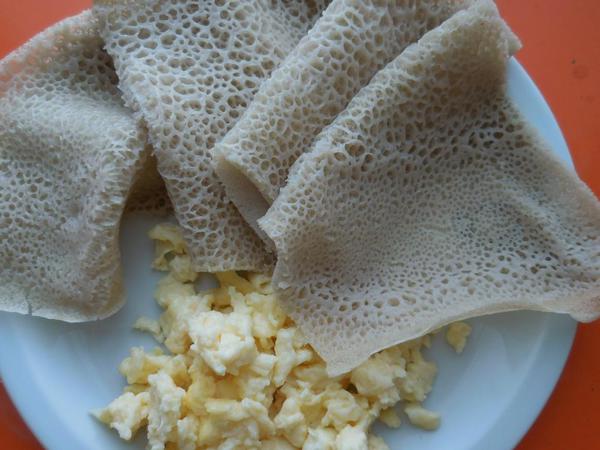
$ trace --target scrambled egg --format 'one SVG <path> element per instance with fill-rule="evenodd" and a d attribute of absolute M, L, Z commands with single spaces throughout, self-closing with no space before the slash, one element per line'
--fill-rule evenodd
<path fill-rule="evenodd" d="M 452 346 L 456 353 L 460 354 L 464 349 L 468 338 L 471 332 L 471 327 L 467 323 L 463 322 L 455 322 L 457 323 L 450 324 L 447 330 L 446 335 L 446 339 L 448 343 Z"/>
<path fill-rule="evenodd" d="M 151 333 L 168 351 L 133 348 L 119 367 L 128 384 L 124 393 L 95 415 L 98 419 L 117 431 L 121 439 L 130 440 L 142 426 L 147 429 L 148 449 L 219 450 L 252 449 L 281 450 L 292 449 L 315 450 L 383 450 L 388 448 L 383 439 L 369 434 L 369 427 L 378 418 L 391 427 L 400 427 L 401 420 L 393 406 L 403 400 L 406 415 L 412 424 L 430 430 L 439 427 L 440 416 L 420 405 L 431 390 L 437 367 L 423 358 L 420 348 L 429 346 L 430 340 L 428 336 L 382 351 L 348 374 L 333 378 L 327 376 L 324 362 L 310 347 L 301 333 L 279 307 L 267 275 L 255 274 L 240 275 L 232 272 L 216 274 L 220 287 L 198 293 L 193 285 L 199 275 L 191 270 L 190 260 L 178 229 L 172 225 L 159 225 L 149 235 L 157 241 L 154 268 L 169 272 L 159 283 L 155 298 L 165 311 L 158 321 L 141 317 L 133 327 Z M 469 329 L 459 325 L 448 332 L 449 342 L 461 352 Z"/>

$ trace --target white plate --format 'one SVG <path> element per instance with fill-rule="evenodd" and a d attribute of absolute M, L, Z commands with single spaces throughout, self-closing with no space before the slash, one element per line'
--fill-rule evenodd
<path fill-rule="evenodd" d="M 119 394 L 125 382 L 116 369 L 132 345 L 141 345 L 151 349 L 155 344 L 151 338 L 130 328 L 141 314 L 157 317 L 160 312 L 153 299 L 154 286 L 160 275 L 151 271 L 152 245 L 146 233 L 157 220 L 139 216 L 125 218 L 121 240 L 129 302 L 118 314 L 102 322 L 75 325 L 16 315 L 0 314 L 0 372 L 15 404 L 37 437 L 49 450 L 116 449 L 144 448 L 143 438 L 138 438 L 134 445 L 124 443 L 87 413 L 92 409 L 104 406 Z M 393 449 L 426 450 L 508 449 L 515 446 L 536 418 L 555 385 L 570 349 L 576 327 L 575 322 L 568 317 L 539 313 L 519 312 L 472 319 L 473 333 L 467 348 L 461 356 L 456 356 L 441 339 L 437 339 L 429 354 L 439 365 L 439 375 L 426 405 L 442 414 L 442 427 L 435 432 L 425 432 L 406 426 L 398 430 L 386 430 L 380 426 L 376 427 Z M 524 70 L 513 60 L 509 67 L 509 90 L 523 111 L 567 164 L 571 164 L 568 151 L 560 130 L 543 98 Z"/>

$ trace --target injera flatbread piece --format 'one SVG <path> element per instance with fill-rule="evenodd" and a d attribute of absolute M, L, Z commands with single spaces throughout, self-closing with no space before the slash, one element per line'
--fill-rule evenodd
<path fill-rule="evenodd" d="M 120 99 L 116 76 L 110 58 L 103 50 L 96 23 L 89 11 L 58 23 L 37 36 L 0 62 L 0 310 L 74 322 L 103 318 L 118 310 L 124 301 L 118 240 L 119 223 L 126 199 L 137 174 L 148 156 L 146 137 Z"/>
<path fill-rule="evenodd" d="M 227 194 L 247 221 L 264 240 L 264 236 L 257 224 L 257 220 L 264 215 L 286 181 L 289 169 L 298 156 L 310 149 L 317 134 L 341 112 L 352 98 L 371 78 L 374 74 L 427 32 L 436 27 L 456 12 L 470 4 L 471 0 L 425 0 L 416 2 L 412 0 L 392 1 L 370 0 L 334 0 L 315 25 L 268 80 L 262 86 L 243 116 L 215 148 L 216 171 L 226 188 Z"/>
<path fill-rule="evenodd" d="M 147 1 L 125 0 L 96 0 L 93 11 L 101 21 L 107 51 L 113 57 L 126 103 L 135 110 L 137 118 L 146 124 L 157 159 L 159 171 L 164 178 L 178 221 L 182 227 L 196 271 L 256 270 L 260 271 L 272 268 L 272 258 L 260 240 L 229 201 L 214 171 L 211 150 L 239 118 L 262 83 L 294 47 L 311 26 L 325 6 L 326 1 L 266 0 L 225 1 L 157 0 Z"/>
<path fill-rule="evenodd" d="M 576 320 L 589 321 L 600 315 L 600 204 L 588 188 L 552 153 L 506 95 L 506 63 L 517 41 L 500 18 L 493 2 L 485 0 L 454 16 L 380 71 L 317 140 L 312 151 L 300 157 L 290 172 L 289 182 L 259 224 L 276 245 L 278 258 L 273 281 L 284 306 L 325 361 L 332 375 L 350 370 L 376 351 L 416 337 L 459 319 L 511 310 L 526 309 L 571 314 Z"/>

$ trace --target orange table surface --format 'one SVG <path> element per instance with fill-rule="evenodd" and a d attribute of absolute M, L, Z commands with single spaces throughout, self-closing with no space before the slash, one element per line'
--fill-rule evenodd
<path fill-rule="evenodd" d="M 548 101 L 566 137 L 579 175 L 600 197 L 600 0 L 496 0 L 503 15 L 522 40 L 525 48 L 516 56 L 525 67 Z M 600 322 L 579 326 L 573 348 L 564 371 L 552 396 L 534 425 L 518 446 L 517 450 L 587 450 L 600 449 L 600 371 Z M 0 0 L 0 57 L 17 47 L 37 32 L 66 16 L 74 14 L 89 6 L 92 0 Z M 0 383 L 0 445 L 1 449 L 37 450 L 42 448 L 20 417 Z"/>

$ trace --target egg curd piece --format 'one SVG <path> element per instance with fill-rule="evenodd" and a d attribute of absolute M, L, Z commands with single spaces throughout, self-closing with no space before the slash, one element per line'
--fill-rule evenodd
<path fill-rule="evenodd" d="M 117 431 L 120 438 L 127 440 L 131 439 L 142 425 L 147 422 L 149 397 L 149 392 L 143 392 L 136 395 L 130 392 L 127 392 L 122 395 L 113 401 L 103 410 L 93 412 L 96 418 Z"/>
<path fill-rule="evenodd" d="M 457 323 L 450 324 L 447 330 L 446 335 L 446 340 L 450 346 L 454 349 L 456 353 L 460 354 L 464 349 L 468 338 L 471 332 L 471 326 L 464 322 L 455 322 Z"/>
<path fill-rule="evenodd" d="M 289 450 L 384 450 L 388 448 L 382 439 L 369 434 L 369 428 L 378 417 L 390 427 L 400 427 L 400 419 L 392 408 L 397 402 L 405 402 L 404 409 L 411 423 L 426 429 L 435 429 L 439 424 L 439 415 L 420 406 L 432 387 L 436 372 L 436 365 L 424 359 L 420 349 L 429 345 L 428 336 L 380 352 L 349 373 L 332 378 L 327 375 L 325 364 L 307 343 L 305 338 L 279 306 L 268 275 L 228 272 L 216 274 L 220 287 L 198 293 L 193 283 L 199 275 L 190 271 L 189 260 L 177 227 L 166 225 L 152 229 L 151 236 L 157 241 L 155 267 L 168 272 L 158 285 L 155 298 L 164 311 L 159 320 L 144 318 L 137 321 L 135 328 L 152 333 L 168 352 L 158 349 L 150 351 L 135 346 L 119 367 L 128 384 L 124 393 L 105 408 L 94 413 L 99 420 L 117 431 L 121 439 L 130 440 L 138 430 L 147 427 L 148 450 L 240 450 L 244 449 Z M 447 331 L 460 345 L 469 336 L 464 325 Z"/>

